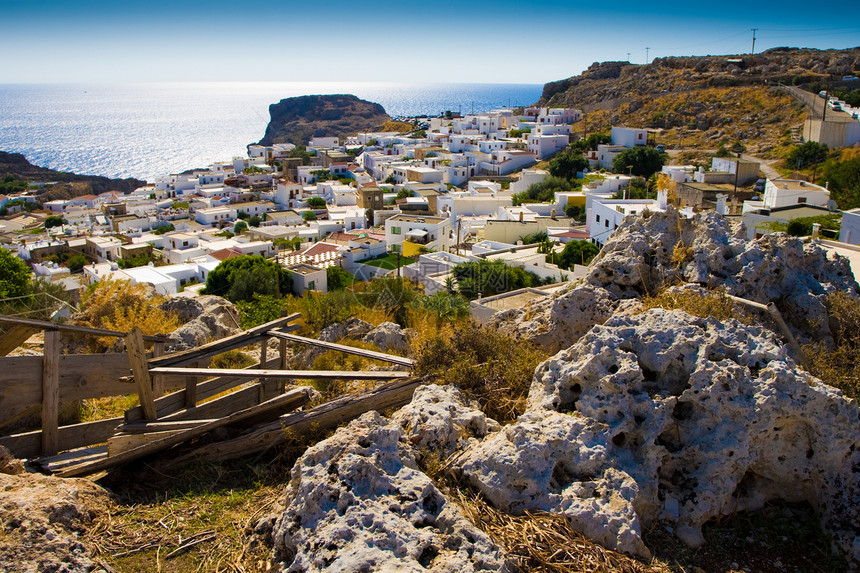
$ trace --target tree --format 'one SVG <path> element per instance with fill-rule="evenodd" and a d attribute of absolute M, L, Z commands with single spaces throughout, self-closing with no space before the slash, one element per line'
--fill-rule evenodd
<path fill-rule="evenodd" d="M 500 259 L 461 263 L 454 267 L 452 272 L 457 281 L 459 293 L 471 300 L 476 299 L 480 292 L 481 296 L 490 296 L 526 287 L 541 285 L 541 280 L 538 276 L 519 267 L 510 266 Z"/>
<path fill-rule="evenodd" d="M 831 196 L 841 210 L 847 210 L 860 207 L 860 155 L 846 157 L 849 153 L 856 150 L 847 149 L 842 151 L 842 160 L 828 165 L 825 170 L 825 179 L 830 182 Z"/>
<path fill-rule="evenodd" d="M 73 273 L 79 272 L 88 262 L 86 258 L 83 254 L 77 253 L 70 257 L 66 262 L 66 267 Z M 122 259 L 117 263 L 123 268 L 121 263 Z"/>
<path fill-rule="evenodd" d="M 799 169 L 819 163 L 826 159 L 828 151 L 828 145 L 812 141 L 808 141 L 799 146 L 793 148 L 789 153 L 786 159 L 786 167 Z"/>
<path fill-rule="evenodd" d="M 53 215 L 49 216 L 45 219 L 44 226 L 46 229 L 61 226 L 67 222 L 60 216 Z"/>
<path fill-rule="evenodd" d="M 314 196 L 307 199 L 307 203 L 309 207 L 316 209 L 321 209 L 326 207 L 326 201 L 321 197 Z"/>
<path fill-rule="evenodd" d="M 233 230 L 233 234 L 240 234 L 248 229 L 248 223 L 245 221 L 240 219 L 234 223 Z"/>
<path fill-rule="evenodd" d="M 642 146 L 638 146 L 626 150 L 617 155 L 613 161 L 613 172 L 618 173 L 630 173 L 637 176 L 648 177 L 661 169 L 665 161 L 665 155 L 650 147 Z"/>
<path fill-rule="evenodd" d="M 414 191 L 406 189 L 401 189 L 397 194 L 396 198 L 394 199 L 398 200 L 406 198 L 413 197 L 414 195 Z"/>
<path fill-rule="evenodd" d="M 30 269 L 24 261 L 4 248 L 0 247 L 0 298 L 8 298 L 26 295 L 30 292 L 30 282 L 31 276 Z"/>
<path fill-rule="evenodd" d="M 573 204 L 568 204 L 565 208 L 565 215 L 570 218 L 576 220 L 582 220 L 585 216 L 585 212 L 584 207 L 579 205 Z"/>
<path fill-rule="evenodd" d="M 549 162 L 549 171 L 552 176 L 568 179 L 575 179 L 578 173 L 583 171 L 589 167 L 589 162 L 580 152 L 574 151 L 567 151 L 559 154 Z"/>
<path fill-rule="evenodd" d="M 356 279 L 348 272 L 340 267 L 334 266 L 326 268 L 327 288 L 329 291 L 340 290 L 352 284 Z"/>
<path fill-rule="evenodd" d="M 168 223 L 165 225 L 159 226 L 152 230 L 152 233 L 156 235 L 162 235 L 169 232 L 176 230 L 172 223 Z"/>
<path fill-rule="evenodd" d="M 259 227 L 262 221 L 261 217 L 258 215 L 254 215 L 250 217 L 245 221 L 252 227 Z"/>
<path fill-rule="evenodd" d="M 584 240 L 578 241 L 574 240 L 567 243 L 561 253 L 547 255 L 547 262 L 554 262 L 559 268 L 566 269 L 571 269 L 575 264 L 588 265 L 591 261 L 599 252 L 599 248 L 589 241 Z"/>
<path fill-rule="evenodd" d="M 302 213 L 302 217 L 304 221 L 313 221 L 317 220 L 317 216 L 315 212 L 309 210 Z"/>
<path fill-rule="evenodd" d="M 221 296 L 233 302 L 252 300 L 255 294 L 270 295 L 278 295 L 277 285 L 280 284 L 280 294 L 290 293 L 292 289 L 292 280 L 288 271 L 273 261 L 269 261 L 259 255 L 244 255 L 231 258 L 219 264 L 208 276 L 204 293 Z"/>
<path fill-rule="evenodd" d="M 561 177 L 549 176 L 541 181 L 531 185 L 524 192 L 513 194 L 512 199 L 513 205 L 520 205 L 526 202 L 550 202 L 554 201 L 556 192 L 563 192 L 571 190 L 571 184 L 569 180 Z"/>
<path fill-rule="evenodd" d="M 573 144 L 571 148 L 578 151 L 583 152 L 587 150 L 596 151 L 599 144 L 607 144 L 611 142 L 611 135 L 602 133 L 594 133 L 585 138 L 581 139 Z"/>

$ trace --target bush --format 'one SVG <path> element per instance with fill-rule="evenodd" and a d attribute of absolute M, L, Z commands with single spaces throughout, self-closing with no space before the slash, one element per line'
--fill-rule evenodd
<path fill-rule="evenodd" d="M 356 280 L 354 276 L 340 267 L 332 266 L 326 269 L 327 284 L 327 288 L 329 291 L 340 290 L 353 284 Z"/>
<path fill-rule="evenodd" d="M 88 262 L 85 256 L 79 253 L 70 256 L 66 263 L 66 267 L 73 273 L 79 272 Z M 124 259 L 120 259 L 121 262 Z M 118 264 L 121 265 L 118 260 Z"/>
<path fill-rule="evenodd" d="M 500 259 L 461 263 L 455 266 L 452 272 L 457 281 L 459 293 L 470 300 L 478 298 L 479 293 L 486 297 L 523 288 L 542 284 L 541 279 L 536 275 L 521 268 L 510 266 Z"/>
<path fill-rule="evenodd" d="M 254 294 L 275 295 L 280 284 L 280 294 L 290 293 L 292 289 L 292 280 L 287 270 L 272 261 L 268 261 L 260 255 L 244 255 L 231 258 L 219 264 L 209 275 L 203 293 L 221 296 L 233 302 L 253 300 Z"/>
<path fill-rule="evenodd" d="M 468 300 L 461 295 L 453 294 L 444 291 L 440 291 L 428 296 L 423 296 L 417 299 L 413 303 L 413 308 L 424 311 L 433 317 L 436 323 L 437 327 L 446 322 L 454 322 L 464 319 L 470 315 L 470 305 Z"/>
<path fill-rule="evenodd" d="M 547 262 L 552 262 L 562 269 L 572 269 L 576 263 L 583 266 L 588 265 L 600 251 L 596 245 L 586 240 L 575 240 L 567 243 L 561 253 L 551 253 L 546 257 Z"/>
<path fill-rule="evenodd" d="M 150 232 L 156 235 L 162 235 L 169 232 L 174 231 L 175 229 L 174 225 L 169 222 L 168 224 L 157 227 Z"/>
<path fill-rule="evenodd" d="M 795 168 L 800 169 L 804 167 L 822 162 L 826 159 L 828 151 L 828 146 L 814 141 L 807 141 L 807 142 L 792 149 L 786 158 L 785 163 L 788 168 Z"/>
<path fill-rule="evenodd" d="M 31 271 L 25 262 L 5 248 L 0 247 L 0 298 L 8 298 L 26 295 L 30 290 Z"/>
<path fill-rule="evenodd" d="M 234 223 L 233 230 L 233 234 L 240 234 L 248 229 L 249 226 L 247 222 L 243 220 L 239 220 Z"/>
<path fill-rule="evenodd" d="M 433 376 L 438 383 L 455 385 L 472 398 L 477 400 L 486 414 L 500 422 L 512 421 L 524 412 L 528 394 L 534 372 L 538 364 L 547 358 L 547 354 L 528 342 L 514 339 L 494 329 L 472 325 L 455 330 L 451 336 L 438 334 L 430 338 L 420 346 L 417 355 L 416 374 Z"/>
<path fill-rule="evenodd" d="M 833 235 L 838 236 L 841 226 L 841 214 L 833 214 L 831 215 L 821 215 L 813 217 L 803 217 L 794 219 L 789 222 L 786 229 L 787 234 L 798 237 L 809 236 L 813 233 L 813 224 L 817 223 L 821 225 L 822 234 L 826 231 L 830 231 L 829 235 Z"/>
<path fill-rule="evenodd" d="M 579 220 L 584 219 L 586 214 L 584 207 L 579 205 L 574 204 L 570 204 L 565 207 L 565 215 L 570 218 L 575 220 Z"/>
<path fill-rule="evenodd" d="M 315 212 L 313 211 L 307 210 L 302 213 L 302 217 L 304 221 L 313 221 L 317 220 L 317 216 Z"/>
<path fill-rule="evenodd" d="M 555 192 L 560 191 L 562 192 L 571 190 L 571 184 L 569 180 L 561 177 L 549 176 L 543 180 L 528 187 L 526 191 L 512 195 L 512 201 L 514 205 L 520 205 L 526 202 L 552 202 L 555 198 Z"/>
<path fill-rule="evenodd" d="M 290 308 L 291 304 L 290 297 L 278 298 L 272 295 L 266 295 L 255 293 L 250 300 L 240 301 L 236 303 L 240 311 L 240 327 L 246 330 L 267 322 L 270 322 L 284 316 Z"/>
<path fill-rule="evenodd" d="M 316 209 L 326 208 L 326 201 L 322 197 L 318 197 L 314 196 L 307 199 L 307 203 L 309 207 Z"/>
<path fill-rule="evenodd" d="M 589 167 L 589 161 L 578 151 L 572 150 L 559 154 L 549 162 L 549 171 L 552 176 L 559 177 L 571 180 L 576 178 L 578 173 L 583 171 Z"/>
<path fill-rule="evenodd" d="M 212 357 L 209 366 L 210 368 L 229 369 L 240 369 L 248 367 L 256 361 L 243 352 L 238 349 L 233 349 Z"/>
<path fill-rule="evenodd" d="M 127 281 L 118 281 L 102 280 L 87 289 L 82 300 L 79 312 L 76 316 L 75 323 L 93 328 L 113 330 L 124 332 L 130 331 L 137 325 L 145 335 L 165 334 L 174 331 L 181 323 L 175 315 L 164 312 L 159 306 L 165 298 L 159 295 L 152 295 L 144 284 L 132 284 Z M 87 345 L 96 352 L 104 352 L 112 346 L 116 340 L 113 336 L 87 340 Z"/>
<path fill-rule="evenodd" d="M 53 215 L 49 216 L 45 219 L 44 226 L 46 229 L 61 226 L 66 222 L 62 217 Z"/>

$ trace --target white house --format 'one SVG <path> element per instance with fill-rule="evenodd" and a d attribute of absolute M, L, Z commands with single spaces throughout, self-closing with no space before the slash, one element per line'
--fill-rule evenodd
<path fill-rule="evenodd" d="M 748 200 L 743 203 L 743 214 L 764 209 L 773 209 L 801 204 L 817 206 L 826 206 L 831 197 L 828 189 L 805 181 L 780 179 L 774 180 L 767 179 L 763 200 L 759 201 Z"/>
<path fill-rule="evenodd" d="M 639 146 L 643 146 L 647 144 L 647 130 L 643 129 L 637 129 L 621 127 L 613 127 L 611 130 L 611 144 L 628 148 Z"/>
<path fill-rule="evenodd" d="M 195 213 L 195 220 L 202 225 L 215 225 L 234 221 L 237 217 L 237 209 L 230 206 L 219 206 L 201 209 L 198 209 Z"/>
<path fill-rule="evenodd" d="M 451 223 L 448 218 L 423 216 L 398 215 L 385 220 L 385 239 L 389 250 L 396 252 L 402 251 L 403 242 L 406 240 L 438 251 L 447 249 L 450 243 Z"/>
<path fill-rule="evenodd" d="M 592 242 L 602 247 L 614 231 L 621 223 L 626 216 L 639 214 L 645 209 L 655 212 L 665 210 L 666 206 L 665 193 L 660 193 L 661 197 L 657 200 L 626 200 L 596 199 L 592 202 L 590 214 L 589 237 Z"/>
<path fill-rule="evenodd" d="M 844 211 L 842 215 L 839 241 L 845 243 L 860 245 L 860 208 Z"/>
<path fill-rule="evenodd" d="M 327 293 L 327 277 L 326 270 L 306 263 L 301 263 L 286 267 L 292 279 L 292 292 L 297 295 L 301 296 L 307 291 L 315 291 L 323 293 Z"/>

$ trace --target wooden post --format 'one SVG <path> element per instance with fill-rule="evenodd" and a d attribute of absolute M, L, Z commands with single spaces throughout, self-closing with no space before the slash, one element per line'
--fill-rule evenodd
<path fill-rule="evenodd" d="M 60 334 L 57 330 L 44 331 L 44 344 L 43 359 L 41 416 L 42 430 L 42 455 L 52 455 L 58 453 L 59 379 Z"/>
<path fill-rule="evenodd" d="M 279 365 L 279 369 L 283 370 L 287 370 L 287 341 L 283 339 L 279 339 L 279 354 L 280 360 Z"/>
<path fill-rule="evenodd" d="M 185 398 L 185 408 L 192 408 L 196 407 L 197 397 L 197 378 L 190 376 L 186 377 Z M 203 361 L 198 361 L 195 366 L 200 366 Z"/>
<path fill-rule="evenodd" d="M 154 400 L 152 383 L 150 377 L 144 343 L 142 336 L 142 331 L 136 326 L 126 335 L 125 340 L 130 363 L 137 389 L 140 402 L 146 419 L 151 420 L 155 420 L 157 416 Z"/>
<path fill-rule="evenodd" d="M 164 377 L 160 375 L 156 375 L 152 377 L 153 387 L 153 393 L 155 398 L 161 398 L 164 394 Z M 157 358 L 164 355 L 165 351 L 165 346 L 164 342 L 155 342 L 153 346 L 153 358 Z"/>
<path fill-rule="evenodd" d="M 264 335 L 261 337 L 260 358 L 260 362 L 259 369 L 266 369 L 268 350 L 268 337 Z M 259 380 L 259 395 L 258 402 L 262 403 L 269 398 L 269 389 L 267 384 L 268 380 L 262 376 Z"/>

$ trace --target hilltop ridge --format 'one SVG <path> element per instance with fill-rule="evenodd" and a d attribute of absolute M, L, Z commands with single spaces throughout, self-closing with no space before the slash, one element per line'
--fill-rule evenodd
<path fill-rule="evenodd" d="M 753 55 L 736 55 L 656 58 L 649 65 L 615 61 L 596 62 L 581 74 L 545 84 L 539 104 L 557 107 L 577 107 L 587 113 L 586 123 L 575 125 L 574 130 L 593 132 L 616 125 L 669 130 L 663 142 L 668 145 L 690 147 L 741 140 L 752 145 L 755 151 L 768 153 L 783 142 L 787 131 L 807 118 L 804 108 L 776 86 L 780 84 L 801 85 L 839 81 L 844 75 L 855 75 L 860 69 L 860 48 L 841 50 L 823 50 L 788 48 L 776 48 Z"/>

